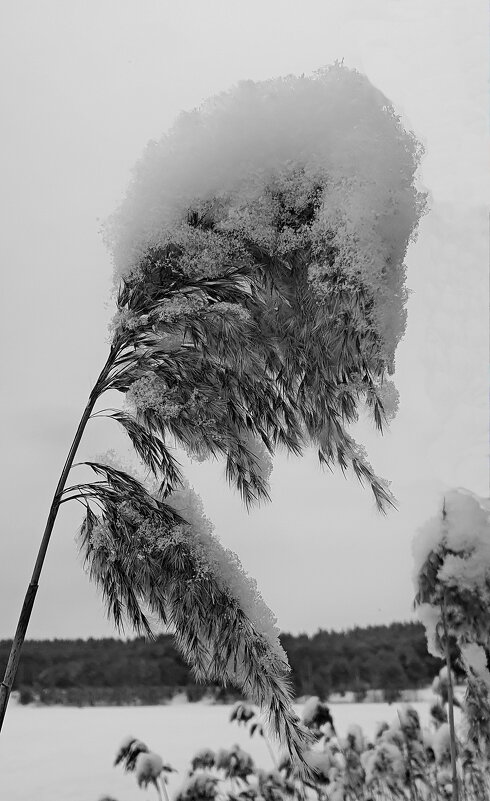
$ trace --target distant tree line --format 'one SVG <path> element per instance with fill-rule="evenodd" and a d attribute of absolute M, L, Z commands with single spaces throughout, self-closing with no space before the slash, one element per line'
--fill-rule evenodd
<path fill-rule="evenodd" d="M 26 640 L 15 684 L 23 703 L 38 700 L 45 703 L 86 704 L 154 704 L 163 702 L 179 692 L 185 692 L 189 700 L 199 700 L 205 694 L 211 694 L 218 700 L 227 700 L 238 697 L 232 688 L 206 687 L 196 683 L 189 668 L 178 652 L 171 635 L 161 635 L 151 642 L 142 638 L 126 641 L 116 639 Z M 281 639 L 292 668 L 292 679 L 296 696 L 317 695 L 326 700 L 332 693 L 354 692 L 360 701 L 369 690 L 383 690 L 386 700 L 395 700 L 402 689 L 414 689 L 429 685 L 442 664 L 428 653 L 423 627 L 417 623 L 395 623 L 388 626 L 374 626 L 338 632 L 320 630 L 314 636 L 282 634 Z M 6 663 L 11 641 L 0 641 L 0 667 Z"/>
<path fill-rule="evenodd" d="M 332 693 L 354 692 L 360 701 L 364 698 L 368 690 L 382 690 L 387 700 L 396 700 L 401 690 L 421 688 L 430 684 L 442 665 L 441 661 L 428 653 L 424 629 L 420 623 L 394 623 L 388 626 L 372 626 L 365 628 L 355 628 L 346 632 L 318 631 L 314 636 L 282 634 L 281 640 L 292 668 L 296 696 L 316 695 L 326 699 Z"/>

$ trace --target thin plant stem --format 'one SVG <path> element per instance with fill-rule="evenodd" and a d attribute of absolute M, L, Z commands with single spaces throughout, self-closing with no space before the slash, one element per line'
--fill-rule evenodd
<path fill-rule="evenodd" d="M 3 680 L 0 686 L 0 732 L 2 728 L 10 695 L 20 660 L 21 652 L 39 584 L 39 580 L 54 525 L 61 503 L 61 499 L 67 478 L 87 423 L 97 400 L 104 388 L 104 384 L 118 352 L 118 346 L 113 344 L 108 358 L 89 396 L 88 401 L 81 418 L 54 493 L 30 582 L 27 588 L 10 652 Z"/>
<path fill-rule="evenodd" d="M 452 770 L 452 801 L 459 801 L 460 797 L 459 792 L 459 785 L 457 771 L 457 757 L 456 740 L 454 718 L 454 703 L 453 688 L 451 670 L 451 664 L 447 620 L 447 605 L 446 596 L 444 595 L 442 610 L 442 618 L 445 642 L 445 649 L 446 665 L 448 673 L 448 714 L 450 733 L 451 764 Z"/>
<path fill-rule="evenodd" d="M 165 801 L 170 801 L 167 789 L 165 780 L 160 777 L 156 781 L 156 785 L 159 796 L 161 800 L 165 799 Z"/>

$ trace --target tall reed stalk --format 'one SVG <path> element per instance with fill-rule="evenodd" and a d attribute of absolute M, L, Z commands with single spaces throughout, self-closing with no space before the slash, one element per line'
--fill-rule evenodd
<path fill-rule="evenodd" d="M 21 653 L 37 592 L 41 573 L 53 529 L 62 500 L 62 494 L 79 445 L 94 406 L 104 387 L 104 383 L 118 353 L 118 346 L 113 344 L 108 358 L 91 392 L 77 429 L 54 493 L 33 571 L 24 599 L 11 648 L 3 680 L 0 686 L 0 732 L 4 721 L 8 703 L 19 664 Z"/>
<path fill-rule="evenodd" d="M 166 785 L 165 778 L 159 777 L 155 783 L 159 797 L 160 801 L 170 801 Z"/>

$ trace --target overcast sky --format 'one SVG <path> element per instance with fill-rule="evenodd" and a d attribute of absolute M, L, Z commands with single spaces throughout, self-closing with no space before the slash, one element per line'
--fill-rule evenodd
<path fill-rule="evenodd" d="M 0 555 L 0 637 L 12 637 L 57 478 L 86 399 L 105 358 L 111 314 L 111 262 L 99 234 L 100 225 L 122 199 L 133 165 L 149 139 L 160 137 L 178 114 L 241 79 L 261 80 L 290 73 L 308 73 L 337 59 L 364 72 L 390 99 L 427 148 L 419 179 L 431 194 L 431 212 L 421 222 L 419 238 L 407 254 L 410 297 L 407 334 L 397 350 L 395 379 L 401 396 L 400 412 L 382 439 L 363 421 L 356 432 L 377 472 L 390 480 L 400 508 L 383 518 L 375 510 L 371 495 L 352 479 L 320 470 L 313 453 L 300 460 L 278 458 L 272 477 L 272 503 L 247 515 L 235 493 L 225 485 L 222 464 L 189 465 L 187 472 L 223 542 L 236 551 L 261 588 L 282 629 L 297 632 L 408 619 L 412 612 L 411 540 L 419 524 L 437 512 L 444 489 L 459 485 L 488 496 L 488 138 L 487 134 L 488 12 L 486 0 L 307 0 L 221 0 L 92 0 L 3 1 L 0 38 L 1 102 L 0 185 L 3 229 L 1 239 L 2 457 L 2 545 Z M 29 637 L 112 635 L 100 600 L 81 568 L 74 539 L 82 510 L 77 504 L 59 513 L 29 631 Z M 88 458 L 111 447 L 128 453 L 121 433 L 99 421 L 92 421 L 79 456 Z"/>

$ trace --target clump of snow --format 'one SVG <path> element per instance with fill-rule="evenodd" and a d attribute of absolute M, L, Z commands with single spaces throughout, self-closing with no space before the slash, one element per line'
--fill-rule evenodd
<path fill-rule="evenodd" d="M 490 672 L 488 668 L 486 653 L 484 648 L 480 645 L 476 643 L 466 643 L 461 648 L 461 653 L 463 662 L 467 671 L 473 674 L 484 682 L 490 691 Z"/>
<path fill-rule="evenodd" d="M 443 723 L 433 735 L 431 743 L 436 759 L 437 763 L 443 763 L 449 761 L 451 753 L 451 743 L 450 728 L 448 723 Z"/>
<path fill-rule="evenodd" d="M 378 394 L 382 403 L 385 415 L 388 421 L 389 421 L 395 418 L 398 411 L 399 403 L 399 393 L 393 381 L 385 379 L 378 389 Z"/>
<path fill-rule="evenodd" d="M 151 373 L 141 377 L 132 384 L 126 395 L 126 400 L 129 405 L 134 407 L 139 412 L 145 411 L 149 409 L 156 410 L 165 419 L 176 417 L 182 412 L 183 404 L 174 401 L 168 398 L 168 388 L 164 381 L 159 378 L 155 374 Z"/>
<path fill-rule="evenodd" d="M 369 321 L 384 344 L 384 357 L 391 364 L 396 345 L 404 331 L 406 298 L 404 258 L 408 242 L 414 234 L 425 200 L 415 187 L 414 176 L 422 150 L 412 133 L 406 132 L 388 99 L 358 72 L 336 64 L 309 76 L 289 76 L 257 83 L 246 81 L 204 103 L 199 109 L 181 114 L 173 128 L 158 141 L 150 142 L 136 167 L 127 196 L 107 227 L 107 238 L 114 254 L 116 282 L 137 271 L 149 250 L 171 245 L 185 246 L 179 267 L 189 276 L 214 275 L 231 263 L 248 258 L 242 243 L 247 240 L 282 257 L 306 246 L 311 254 L 308 279 L 320 298 L 338 290 L 337 279 L 341 275 L 343 288 L 367 287 L 374 301 Z M 212 226 L 189 226 L 189 215 L 212 221 Z"/>
<path fill-rule="evenodd" d="M 466 572 L 470 583 L 484 585 L 490 574 L 490 541 L 488 536 L 490 531 L 489 512 L 485 500 L 465 489 L 456 489 L 445 494 L 444 501 L 444 514 L 430 520 L 422 527 L 414 541 L 413 550 L 416 572 L 419 572 L 431 552 L 443 547 L 454 552 L 459 562 L 449 559 L 449 567 L 445 567 L 443 575 L 449 580 L 453 576 L 455 580 L 459 576 L 464 581 Z"/>
<path fill-rule="evenodd" d="M 159 755 L 152 752 L 146 752 L 138 755 L 135 768 L 135 776 L 139 787 L 145 787 L 150 783 L 154 783 L 161 773 L 164 766 L 162 758 Z"/>
<path fill-rule="evenodd" d="M 449 683 L 449 678 L 450 676 L 453 687 L 457 681 L 452 670 L 450 674 L 447 667 L 445 664 L 440 670 L 438 674 L 434 679 L 432 683 L 432 690 L 435 695 L 440 695 L 445 701 L 447 698 L 447 694 Z"/>
<path fill-rule="evenodd" d="M 269 479 L 273 469 L 273 462 L 270 454 L 263 442 L 259 437 L 253 435 L 248 431 L 243 438 L 245 446 L 251 455 L 256 465 L 256 471 L 260 478 L 267 482 Z"/>
<path fill-rule="evenodd" d="M 420 621 L 423 625 L 425 629 L 428 650 L 431 655 L 439 658 L 443 655 L 441 649 L 438 644 L 437 628 L 441 625 L 441 615 L 440 608 L 424 602 L 417 607 L 417 613 Z"/>

